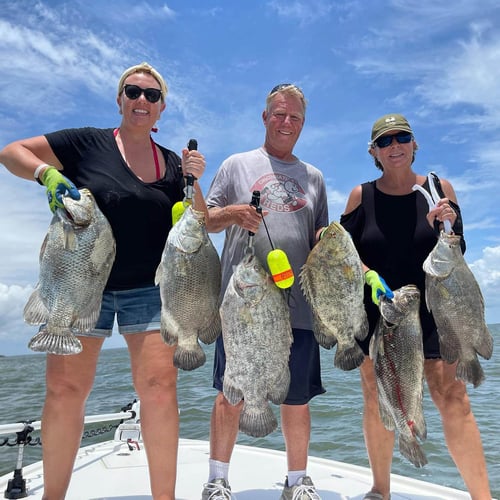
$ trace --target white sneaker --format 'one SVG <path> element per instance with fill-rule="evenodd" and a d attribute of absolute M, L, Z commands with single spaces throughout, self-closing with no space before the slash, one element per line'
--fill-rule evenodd
<path fill-rule="evenodd" d="M 204 488 L 202 494 L 202 500 L 231 500 L 237 498 L 232 495 L 230 487 L 226 479 L 221 478 L 217 478 L 208 483 L 204 484 Z"/>
<path fill-rule="evenodd" d="M 298 482 L 298 483 L 292 486 L 288 486 L 288 476 L 286 479 L 284 488 L 280 500 L 321 500 L 320 496 L 317 493 L 314 484 L 309 476 L 303 476 Z"/>

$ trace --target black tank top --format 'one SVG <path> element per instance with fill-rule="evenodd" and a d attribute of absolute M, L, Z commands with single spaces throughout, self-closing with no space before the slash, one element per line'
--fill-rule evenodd
<path fill-rule="evenodd" d="M 437 242 L 437 233 L 428 223 L 426 218 L 429 208 L 423 194 L 416 192 L 400 196 L 388 195 L 377 189 L 375 181 L 362 184 L 362 197 L 361 204 L 349 214 L 342 215 L 340 222 L 349 231 L 363 263 L 384 278 L 390 288 L 394 290 L 408 284 L 416 285 L 421 293 L 420 313 L 424 339 L 436 329 L 432 316 L 427 310 L 425 302 L 425 274 L 422 268 L 422 264 Z M 372 303 L 370 287 L 365 286 L 365 305 L 370 325 L 370 335 L 374 329 L 379 316 L 378 307 Z M 462 224 L 459 206 L 450 202 L 458 214 L 457 221 L 453 228 L 456 234 L 462 235 Z M 367 353 L 369 339 L 364 341 Z M 428 190 L 428 181 L 422 186 Z"/>

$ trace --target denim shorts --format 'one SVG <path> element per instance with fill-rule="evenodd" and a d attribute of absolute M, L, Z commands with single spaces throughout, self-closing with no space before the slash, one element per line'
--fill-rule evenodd
<path fill-rule="evenodd" d="M 84 333 L 79 333 L 78 336 L 95 337 L 110 337 L 115 323 L 115 319 L 120 334 L 130 334 L 148 331 L 160 330 L 161 302 L 159 286 L 152 286 L 148 287 L 128 290 L 110 291 L 104 291 L 100 315 L 94 329 Z"/>

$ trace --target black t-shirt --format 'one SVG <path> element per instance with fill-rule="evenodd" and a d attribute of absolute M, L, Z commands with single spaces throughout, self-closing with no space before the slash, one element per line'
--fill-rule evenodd
<path fill-rule="evenodd" d="M 64 168 L 63 174 L 73 182 L 77 188 L 87 187 L 94 195 L 99 206 L 111 225 L 116 242 L 116 258 L 106 288 L 108 290 L 122 290 L 154 285 L 155 270 L 159 264 L 168 233 L 172 226 L 171 210 L 174 203 L 183 199 L 184 182 L 180 167 L 181 161 L 178 155 L 167 149 L 159 146 L 165 159 L 166 169 L 165 176 L 160 180 L 150 183 L 143 182 L 133 173 L 124 161 L 118 148 L 112 129 L 82 128 L 62 130 L 45 135 L 52 149 Z"/>

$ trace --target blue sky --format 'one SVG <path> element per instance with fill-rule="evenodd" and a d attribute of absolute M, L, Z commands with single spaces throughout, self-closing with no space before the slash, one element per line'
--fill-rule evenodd
<path fill-rule="evenodd" d="M 0 17 L 0 144 L 62 128 L 86 126 L 115 127 L 120 119 L 115 101 L 117 80 L 126 67 L 147 60 L 163 74 L 169 86 L 167 105 L 154 140 L 179 152 L 191 136 L 197 138 L 208 165 L 202 182 L 205 192 L 217 168 L 226 156 L 262 145 L 264 133 L 261 117 L 267 92 L 277 83 L 294 82 L 302 88 L 309 102 L 304 130 L 294 152 L 323 171 L 328 189 L 330 220 L 338 220 L 350 190 L 358 183 L 376 178 L 378 173 L 366 150 L 372 124 L 381 114 L 397 112 L 407 115 L 419 144 L 415 170 L 422 174 L 434 171 L 453 182 L 462 210 L 468 247 L 466 257 L 484 293 L 487 323 L 500 323 L 500 214 L 498 198 L 500 194 L 500 3 L 496 0 L 467 1 L 417 0 L 289 0 L 253 1 L 221 0 L 129 1 L 105 2 L 101 0 L 41 1 L 3 2 Z M 22 309 L 38 278 L 38 252 L 51 217 L 43 189 L 35 183 L 19 180 L 0 167 L 0 354 L 25 354 L 35 327 L 23 324 Z M 104 346 L 125 346 L 117 333 Z M 220 248 L 220 234 L 213 241 Z"/>

